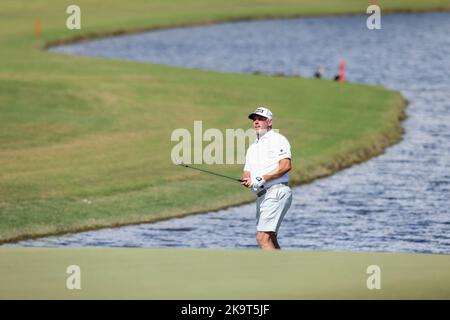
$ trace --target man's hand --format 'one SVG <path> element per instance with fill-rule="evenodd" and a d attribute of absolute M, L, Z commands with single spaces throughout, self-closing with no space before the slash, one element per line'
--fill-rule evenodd
<path fill-rule="evenodd" d="M 244 177 L 240 179 L 244 181 L 241 182 L 241 184 L 248 188 L 250 188 L 252 184 L 252 182 L 250 178 L 251 177 Z"/>
<path fill-rule="evenodd" d="M 248 171 L 243 171 L 243 173 L 241 179 L 242 180 L 241 184 L 248 188 L 250 188 L 252 184 L 250 176 L 250 172 Z"/>

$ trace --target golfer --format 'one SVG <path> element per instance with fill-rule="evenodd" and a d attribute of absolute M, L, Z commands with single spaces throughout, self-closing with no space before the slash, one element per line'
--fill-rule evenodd
<path fill-rule="evenodd" d="M 291 169 L 291 154 L 290 145 L 287 139 L 282 135 L 272 130 L 272 112 L 268 109 L 264 107 L 259 107 L 248 116 L 253 122 L 253 127 L 256 132 L 257 138 L 253 144 L 251 144 L 246 154 L 246 161 L 242 177 L 242 184 L 252 190 L 257 195 L 256 206 L 256 220 L 257 228 L 256 239 L 261 249 L 269 250 L 280 249 L 277 239 L 277 233 L 283 218 L 290 206 L 292 201 L 292 192 L 288 185 L 288 173 Z"/>

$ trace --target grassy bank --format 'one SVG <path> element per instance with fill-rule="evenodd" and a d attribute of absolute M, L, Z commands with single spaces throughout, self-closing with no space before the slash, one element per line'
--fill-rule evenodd
<path fill-rule="evenodd" d="M 254 250 L 130 249 L 78 249 L 2 248 L 0 264 L 0 299 L 450 299 L 450 255 L 368 253 L 304 252 L 295 251 L 263 252 Z M 65 281 L 69 276 L 66 272 L 68 265 L 79 265 L 81 273 L 81 290 L 67 290 Z M 381 289 L 367 289 L 367 267 L 374 264 L 380 268 Z"/>
<path fill-rule="evenodd" d="M 398 141 L 401 135 L 399 122 L 403 115 L 404 101 L 400 95 L 382 88 L 357 85 L 341 85 L 327 81 L 207 72 L 146 64 L 79 57 L 70 57 L 43 51 L 45 45 L 63 39 L 90 37 L 116 31 L 144 29 L 238 19 L 325 14 L 364 13 L 368 3 L 364 1 L 234 1 L 77 1 L 82 11 L 82 30 L 70 31 L 65 28 L 66 6 L 59 1 L 44 0 L 23 4 L 16 1 L 3 1 L 0 5 L 0 60 L 0 169 L 0 242 L 57 233 L 155 220 L 252 201 L 253 196 L 243 189 L 173 165 L 170 160 L 170 133 L 177 128 L 192 128 L 193 120 L 203 120 L 204 127 L 227 128 L 248 128 L 246 114 L 258 104 L 270 105 L 276 114 L 276 126 L 291 140 L 294 156 L 293 183 L 297 184 L 327 174 L 380 153 L 387 146 Z M 450 9 L 450 1 L 380 1 L 382 7 L 391 10 Z M 223 173 L 238 176 L 243 166 L 215 167 Z M 43 31 L 38 39 L 34 34 L 34 21 L 40 18 Z"/>

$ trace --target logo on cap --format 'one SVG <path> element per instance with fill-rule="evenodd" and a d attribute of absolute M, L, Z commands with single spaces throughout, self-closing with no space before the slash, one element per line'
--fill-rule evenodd
<path fill-rule="evenodd" d="M 256 115 L 260 115 L 270 120 L 272 119 L 272 113 L 269 109 L 262 107 L 258 107 L 255 111 L 248 116 L 249 119 L 253 119 L 253 116 Z"/>

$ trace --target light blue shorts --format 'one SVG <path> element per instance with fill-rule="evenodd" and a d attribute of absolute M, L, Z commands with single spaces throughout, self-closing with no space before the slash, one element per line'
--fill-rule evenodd
<path fill-rule="evenodd" d="M 290 207 L 292 202 L 292 192 L 289 186 L 278 184 L 270 187 L 265 194 L 257 198 L 256 203 L 256 219 L 257 231 L 272 232 L 277 233 L 284 217 L 284 216 Z"/>

